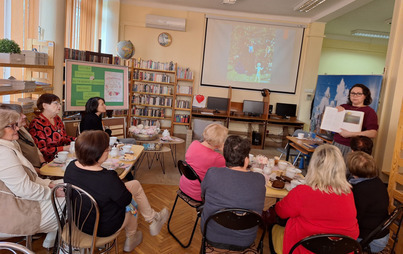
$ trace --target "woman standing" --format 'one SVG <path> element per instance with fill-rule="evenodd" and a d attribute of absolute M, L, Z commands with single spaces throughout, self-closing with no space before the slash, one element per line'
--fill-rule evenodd
<path fill-rule="evenodd" d="M 78 159 L 68 164 L 64 177 L 64 181 L 79 187 L 88 192 L 96 200 L 100 210 L 100 214 L 98 232 L 98 236 L 105 237 L 112 235 L 119 230 L 124 228 L 126 232 L 126 240 L 124 246 L 124 252 L 132 252 L 142 241 L 142 232 L 137 230 L 137 210 L 127 210 L 127 207 L 131 202 L 133 198 L 138 205 L 138 209 L 146 221 L 150 223 L 149 229 L 152 236 L 158 235 L 162 227 L 167 220 L 169 214 L 166 208 L 157 213 L 150 205 L 140 183 L 136 180 L 130 181 L 123 183 L 114 170 L 107 170 L 101 166 L 103 162 L 107 160 L 109 152 L 109 137 L 105 132 L 97 130 L 98 131 L 85 131 L 78 137 L 75 143 L 75 152 Z M 95 220 L 95 214 L 91 214 L 88 221 L 93 223 L 86 223 L 83 228 L 84 233 L 92 234 L 93 224 Z M 83 203 L 83 210 L 92 205 L 89 203 Z"/>
<path fill-rule="evenodd" d="M 85 112 L 82 119 L 80 123 L 80 132 L 82 132 L 88 130 L 101 130 L 107 132 L 110 137 L 111 135 L 111 131 L 110 129 L 104 130 L 104 127 L 102 121 L 102 114 L 106 112 L 106 108 L 105 101 L 103 98 L 99 97 L 91 97 L 87 102 L 85 108 Z"/>
<path fill-rule="evenodd" d="M 53 247 L 54 242 L 58 226 L 51 202 L 51 189 L 56 185 L 48 179 L 43 179 L 39 178 L 31 163 L 24 157 L 19 148 L 18 143 L 12 142 L 19 139 L 18 130 L 19 130 L 18 123 L 20 116 L 17 112 L 9 110 L 0 109 L 0 162 L 0 202 L 0 237 L 30 235 L 38 233 L 46 233 L 51 232 L 47 236 L 43 244 L 45 248 Z M 58 197 L 63 197 L 64 193 L 60 191 L 56 193 Z"/>
<path fill-rule="evenodd" d="M 337 106 L 338 111 L 347 110 L 352 110 L 364 112 L 364 116 L 362 128 L 361 132 L 352 132 L 342 129 L 341 133 L 336 133 L 334 136 L 334 143 L 342 152 L 343 156 L 351 152 L 350 143 L 350 138 L 357 136 L 365 136 L 371 138 L 375 138 L 377 134 L 378 126 L 378 121 L 376 113 L 372 108 L 368 106 L 372 103 L 372 99 L 370 90 L 366 86 L 362 84 L 356 84 L 349 90 L 348 103 Z"/>
<path fill-rule="evenodd" d="M 57 153 L 61 151 L 69 151 L 70 143 L 76 138 L 67 136 L 64 125 L 61 119 L 58 115 L 60 113 L 61 107 L 60 98 L 53 94 L 42 94 L 37 101 L 37 108 L 41 111 L 40 115 L 32 120 L 29 127 L 29 132 L 33 138 L 37 146 L 42 153 L 46 161 L 48 162 L 52 161 Z"/>
<path fill-rule="evenodd" d="M 356 216 L 357 214 L 354 201 L 354 197 L 350 185 L 345 177 L 346 171 L 346 167 L 342 155 L 337 147 L 325 144 L 317 147 L 310 161 L 306 178 L 306 185 L 300 185 L 291 190 L 283 199 L 276 204 L 275 209 L 277 215 L 284 219 L 289 218 L 285 227 L 285 229 L 277 225 L 273 227 L 273 241 L 277 253 L 288 253 L 294 244 L 306 237 L 311 235 L 323 233 L 341 234 L 357 239 L 359 232 Z M 295 253 L 305 253 L 302 246 L 297 248 Z M 282 245 L 280 240 L 283 234 L 284 238 Z"/>

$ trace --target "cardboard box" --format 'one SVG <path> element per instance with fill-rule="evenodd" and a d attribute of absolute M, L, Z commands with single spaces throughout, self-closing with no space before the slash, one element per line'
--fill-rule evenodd
<path fill-rule="evenodd" d="M 20 64 L 25 64 L 25 55 L 21 54 L 16 54 L 4 53 L 0 53 L 0 63 Z"/>
<path fill-rule="evenodd" d="M 25 55 L 25 64 L 30 65 L 38 65 L 39 63 L 39 56 L 40 58 L 39 52 L 27 50 L 23 50 L 22 53 L 23 54 Z"/>

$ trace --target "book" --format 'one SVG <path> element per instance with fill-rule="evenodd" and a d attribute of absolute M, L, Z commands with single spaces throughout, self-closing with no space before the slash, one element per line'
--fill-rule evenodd
<path fill-rule="evenodd" d="M 364 112 L 351 110 L 344 110 L 339 112 L 337 108 L 330 107 L 326 107 L 325 109 L 320 128 L 326 130 L 338 133 L 341 132 L 341 128 L 351 132 L 360 132 L 362 129 L 363 120 L 364 116 Z"/>

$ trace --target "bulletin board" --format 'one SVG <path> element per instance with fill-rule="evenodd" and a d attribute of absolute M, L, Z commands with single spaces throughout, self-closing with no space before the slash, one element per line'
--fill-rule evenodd
<path fill-rule="evenodd" d="M 92 97 L 103 97 L 108 110 L 112 110 L 119 109 L 124 110 L 128 109 L 128 67 L 106 64 L 70 60 L 66 60 L 65 65 L 65 111 L 84 111 L 87 100 Z"/>

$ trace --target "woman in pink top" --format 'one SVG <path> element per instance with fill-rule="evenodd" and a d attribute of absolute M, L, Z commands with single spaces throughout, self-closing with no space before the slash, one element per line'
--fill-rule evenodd
<path fill-rule="evenodd" d="M 225 167 L 225 160 L 222 154 L 214 150 L 218 150 L 222 152 L 224 143 L 228 134 L 228 129 L 219 123 L 212 123 L 205 128 L 203 132 L 203 142 L 193 141 L 186 152 L 185 159 L 188 164 L 193 168 L 202 181 L 209 168 L 214 167 Z M 180 179 L 180 189 L 190 197 L 201 202 L 201 187 L 197 179 L 193 181 L 187 179 L 183 174 Z"/>

